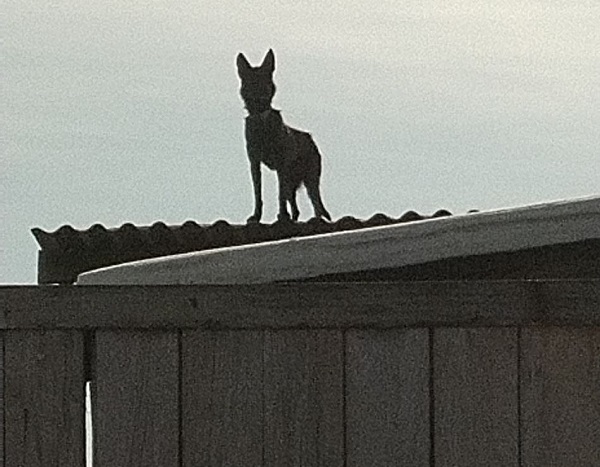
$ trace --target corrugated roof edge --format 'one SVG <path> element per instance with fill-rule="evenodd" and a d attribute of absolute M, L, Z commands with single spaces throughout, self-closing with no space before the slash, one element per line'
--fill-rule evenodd
<path fill-rule="evenodd" d="M 108 228 L 101 224 L 95 223 L 87 229 L 77 229 L 70 225 L 63 225 L 52 232 L 35 226 L 31 231 L 41 249 L 53 252 L 78 250 L 110 239 L 110 243 L 134 243 L 143 242 L 151 245 L 164 242 L 186 244 L 190 242 L 197 244 L 200 237 L 204 237 L 202 244 L 211 243 L 210 240 L 218 240 L 219 246 L 235 245 L 266 241 L 276 238 L 285 238 L 343 231 L 450 216 L 453 215 L 447 210 L 441 209 L 429 216 L 423 215 L 413 211 L 408 211 L 398 218 L 394 218 L 380 212 L 363 221 L 352 216 L 345 216 L 333 222 L 329 222 L 314 218 L 305 222 L 289 223 L 276 222 L 269 224 L 232 224 L 225 220 L 218 220 L 211 224 L 200 224 L 193 220 L 189 220 L 179 225 L 168 225 L 159 220 L 151 225 L 137 226 L 129 222 L 114 228 Z M 232 237 L 224 245 L 224 234 Z"/>
<path fill-rule="evenodd" d="M 456 216 L 438 221 L 428 221 L 405 225 L 389 225 L 352 232 L 340 232 L 292 240 L 284 240 L 255 245 L 249 245 L 140 261 L 97 270 L 79 276 L 78 284 L 231 284 L 266 283 L 281 280 L 295 280 L 336 273 L 344 273 L 383 268 L 394 268 L 451 258 L 522 250 L 545 246 L 600 239 L 600 197 L 537 204 L 509 209 L 489 211 L 470 216 Z"/>
<path fill-rule="evenodd" d="M 333 222 L 314 219 L 299 223 L 245 224 L 231 224 L 223 219 L 210 224 L 202 224 L 189 220 L 179 225 L 168 225 L 161 221 L 145 226 L 136 226 L 129 222 L 115 228 L 108 228 L 100 224 L 94 224 L 87 229 L 76 229 L 70 225 L 64 225 L 53 231 L 49 231 L 36 227 L 31 230 L 40 247 L 38 262 L 38 283 L 73 283 L 79 273 L 108 266 L 139 260 L 190 252 L 273 241 L 277 240 L 353 230 L 451 216 L 449 211 L 441 209 L 426 217 L 410 210 L 397 219 L 378 212 L 365 221 L 347 215 Z"/>

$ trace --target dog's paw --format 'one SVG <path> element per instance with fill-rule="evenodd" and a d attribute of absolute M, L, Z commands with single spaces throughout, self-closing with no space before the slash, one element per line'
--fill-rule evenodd
<path fill-rule="evenodd" d="M 277 222 L 283 224 L 292 223 L 293 221 L 289 214 L 287 213 L 280 213 L 277 218 Z"/>
<path fill-rule="evenodd" d="M 260 223 L 260 216 L 255 215 L 251 215 L 246 221 L 247 224 L 256 224 Z"/>

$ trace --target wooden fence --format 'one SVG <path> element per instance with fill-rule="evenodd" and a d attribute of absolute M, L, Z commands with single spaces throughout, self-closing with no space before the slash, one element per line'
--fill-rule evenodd
<path fill-rule="evenodd" d="M 85 466 L 84 383 L 90 377 L 93 390 L 94 466 L 192 467 L 201 466 L 502 466 L 600 466 L 600 281 L 561 281 L 381 283 L 306 283 L 254 286 L 0 287 L 0 327 L 2 331 L 2 457 L 5 466 Z"/>

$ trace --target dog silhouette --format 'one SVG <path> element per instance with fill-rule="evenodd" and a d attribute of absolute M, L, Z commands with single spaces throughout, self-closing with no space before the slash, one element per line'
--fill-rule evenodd
<path fill-rule="evenodd" d="M 253 214 L 247 219 L 248 224 L 260 222 L 263 209 L 261 163 L 277 173 L 279 197 L 279 206 L 278 221 L 297 221 L 299 214 L 296 198 L 297 191 L 303 183 L 314 209 L 314 216 L 331 221 L 331 217 L 324 205 L 320 194 L 321 155 L 311 135 L 307 132 L 290 127 L 285 124 L 279 110 L 274 109 L 271 105 L 276 89 L 273 79 L 275 67 L 275 57 L 271 48 L 267 53 L 261 65 L 253 68 L 241 52 L 237 57 L 237 69 L 241 84 L 240 93 L 248 113 L 245 122 L 245 134 L 247 154 L 250 162 L 251 176 L 253 184 L 255 205 Z M 288 210 L 288 203 L 291 210 L 291 218 Z"/>

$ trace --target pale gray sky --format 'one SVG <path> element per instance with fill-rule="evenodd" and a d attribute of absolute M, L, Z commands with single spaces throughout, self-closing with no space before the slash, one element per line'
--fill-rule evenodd
<path fill-rule="evenodd" d="M 148 225 L 158 220 L 178 224 L 190 219 L 206 224 L 219 219 L 242 223 L 252 211 L 251 186 L 243 139 L 244 110 L 238 92 L 235 57 L 242 50 L 252 63 L 259 64 L 268 48 L 273 46 L 277 59 L 275 103 L 288 123 L 312 132 L 324 156 L 323 198 L 334 218 L 350 215 L 366 218 L 379 211 L 396 217 L 409 209 L 427 214 L 443 207 L 459 214 L 472 208 L 489 209 L 594 194 L 600 191 L 600 3 L 596 1 L 423 1 L 334 2 L 300 1 L 156 1 L 4 0 L 0 16 L 2 36 L 0 215 L 0 283 L 35 282 L 37 247 L 28 230 L 35 225 L 51 231 L 66 223 L 84 229 L 97 222 L 113 228 L 125 222 Z M 265 220 L 273 221 L 276 210 L 275 177 L 265 173 Z M 301 194 L 304 218 L 311 212 Z"/>

